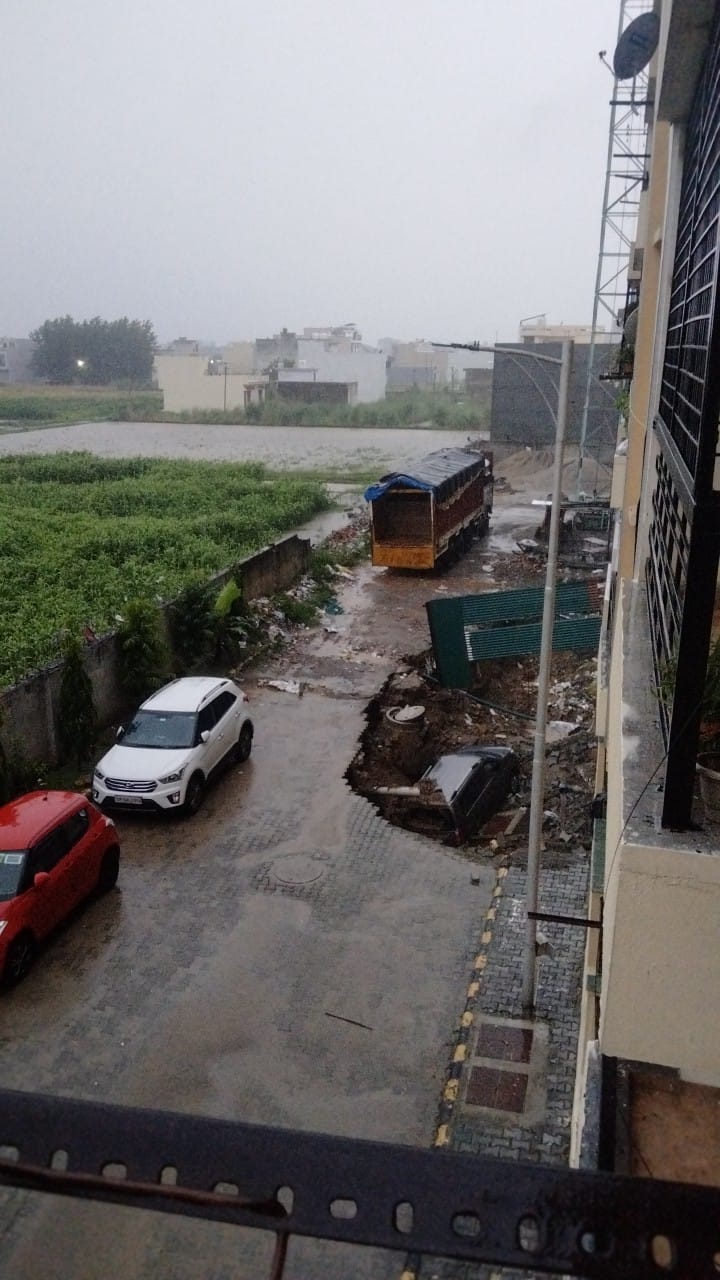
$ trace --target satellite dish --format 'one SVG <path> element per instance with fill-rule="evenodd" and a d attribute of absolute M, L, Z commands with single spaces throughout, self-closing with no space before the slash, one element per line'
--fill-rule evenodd
<path fill-rule="evenodd" d="M 632 79 L 648 64 L 658 45 L 660 30 L 660 18 L 655 12 L 646 12 L 637 17 L 624 31 L 615 50 L 613 60 L 614 75 L 621 80 Z"/>

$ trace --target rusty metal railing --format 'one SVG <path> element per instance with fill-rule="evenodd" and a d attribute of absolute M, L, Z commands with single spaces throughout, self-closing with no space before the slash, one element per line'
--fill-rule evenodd
<path fill-rule="evenodd" d="M 474 1157 L 446 1150 L 431 1150 L 259 1126 L 189 1115 L 137 1109 L 20 1092 L 0 1091 L 0 1185 L 197 1217 L 274 1232 L 276 1240 L 270 1280 L 282 1278 L 289 1241 L 293 1235 L 389 1249 L 406 1255 L 442 1257 L 530 1271 L 618 1280 L 650 1280 L 657 1277 L 717 1277 L 720 1254 L 720 1189 Z"/>

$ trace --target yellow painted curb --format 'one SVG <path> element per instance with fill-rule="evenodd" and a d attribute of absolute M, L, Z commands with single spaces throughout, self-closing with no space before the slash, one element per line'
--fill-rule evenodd
<path fill-rule="evenodd" d="M 448 1137 L 448 1128 L 447 1124 L 441 1124 L 438 1128 L 434 1144 L 436 1146 L 440 1146 L 447 1145 L 449 1140 Z"/>
<path fill-rule="evenodd" d="M 453 1056 L 453 1062 L 461 1062 L 465 1061 L 466 1057 L 467 1045 L 461 1044 L 456 1047 Z"/>

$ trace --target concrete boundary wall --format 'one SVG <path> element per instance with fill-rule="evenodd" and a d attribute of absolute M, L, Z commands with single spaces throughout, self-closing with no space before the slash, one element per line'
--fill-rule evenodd
<path fill-rule="evenodd" d="M 44 669 L 0 693 L 1 737 L 6 750 L 16 748 L 29 758 L 45 764 L 54 764 L 58 762 L 57 725 L 63 662 L 58 659 Z M 252 600 L 289 587 L 309 566 L 311 541 L 293 534 L 249 556 L 211 578 L 210 583 L 219 590 L 232 576 L 239 582 L 246 600 Z M 115 633 L 109 633 L 87 644 L 84 658 L 86 670 L 92 682 L 94 699 L 100 725 L 106 726 L 128 709 L 119 688 L 117 643 Z M 167 630 L 167 604 L 161 609 Z"/>

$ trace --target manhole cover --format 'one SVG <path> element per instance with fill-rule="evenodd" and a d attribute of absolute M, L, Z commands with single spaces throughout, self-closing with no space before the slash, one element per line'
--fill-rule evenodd
<path fill-rule="evenodd" d="M 419 727 L 424 720 L 425 716 L 425 705 L 415 705 L 395 706 L 387 709 L 386 714 L 387 719 L 397 726 L 413 728 Z"/>
<path fill-rule="evenodd" d="M 291 885 L 302 885 L 311 883 L 319 878 L 323 873 L 324 867 L 318 860 L 306 855 L 299 854 L 286 856 L 272 864 L 271 873 L 274 878 L 281 883 Z"/>

